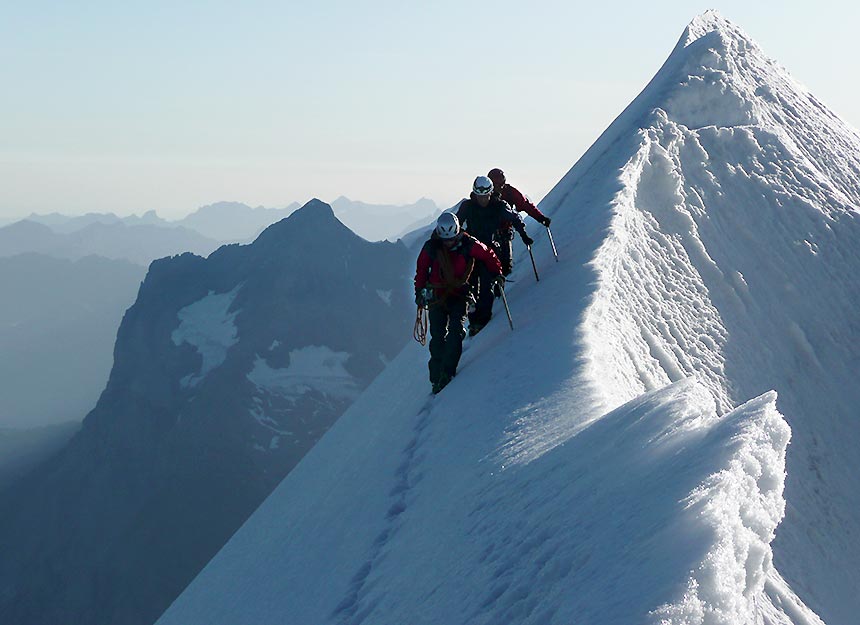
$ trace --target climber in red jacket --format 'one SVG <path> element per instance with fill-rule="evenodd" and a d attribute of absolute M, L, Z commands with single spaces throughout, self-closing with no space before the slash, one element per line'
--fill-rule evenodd
<path fill-rule="evenodd" d="M 505 173 L 497 167 L 489 171 L 488 176 L 493 183 L 494 194 L 507 203 L 515 210 L 526 213 L 544 226 L 549 227 L 551 219 L 544 214 L 516 188 L 506 183 Z M 496 237 L 498 255 L 502 265 L 504 276 L 509 275 L 512 270 L 512 246 L 513 232 L 510 225 L 506 225 L 498 233 Z"/>
<path fill-rule="evenodd" d="M 462 343 L 466 333 L 465 324 L 469 303 L 475 301 L 468 282 L 477 261 L 483 264 L 489 274 L 496 280 L 503 283 L 501 268 L 498 258 L 490 248 L 461 230 L 457 216 L 446 212 L 439 217 L 432 236 L 424 245 L 418 257 L 414 285 L 417 305 L 428 308 L 430 339 L 430 359 L 428 365 L 433 394 L 440 392 L 455 375 L 462 351 Z"/>

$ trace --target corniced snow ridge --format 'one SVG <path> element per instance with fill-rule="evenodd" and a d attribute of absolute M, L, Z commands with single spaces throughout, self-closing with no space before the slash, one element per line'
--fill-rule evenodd
<path fill-rule="evenodd" d="M 556 265 L 543 233 L 536 237 L 535 256 L 543 271 L 539 285 L 529 280 L 531 264 L 520 254 L 508 298 L 518 326 L 513 333 L 499 316 L 467 345 L 456 379 L 436 398 L 429 397 L 425 350 L 413 345 L 403 351 L 294 470 L 164 615 L 159 623 L 471 624 L 522 623 L 764 625 L 852 624 L 858 612 L 860 479 L 857 366 L 860 241 L 856 208 L 860 201 L 860 139 L 731 23 L 711 11 L 693 21 L 657 75 L 539 205 L 550 216 L 561 259 Z"/>

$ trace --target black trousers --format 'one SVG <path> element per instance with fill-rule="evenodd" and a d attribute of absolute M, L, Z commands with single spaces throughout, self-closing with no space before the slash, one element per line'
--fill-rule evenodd
<path fill-rule="evenodd" d="M 462 352 L 462 343 L 466 334 L 465 323 L 467 311 L 467 301 L 465 297 L 451 296 L 430 306 L 428 311 L 429 327 L 431 337 L 429 342 L 430 358 L 428 365 L 431 384 L 439 381 L 444 375 L 451 379 L 455 374 Z"/>
<path fill-rule="evenodd" d="M 488 323 L 492 316 L 492 311 L 494 296 L 492 289 L 493 281 L 493 276 L 483 263 L 477 263 L 472 273 L 470 281 L 476 299 L 475 310 L 468 315 L 470 326 L 480 329 Z"/>
<path fill-rule="evenodd" d="M 503 275 L 508 276 L 512 270 L 512 239 L 505 234 L 498 237 L 501 238 L 494 243 L 494 250 L 499 258 L 502 268 Z"/>

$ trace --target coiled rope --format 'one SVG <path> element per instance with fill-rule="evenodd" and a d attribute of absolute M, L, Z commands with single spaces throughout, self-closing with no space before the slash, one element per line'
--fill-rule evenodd
<path fill-rule="evenodd" d="M 426 344 L 428 329 L 428 311 L 429 307 L 442 304 L 451 296 L 457 294 L 459 290 L 467 285 L 475 266 L 476 260 L 469 256 L 465 276 L 457 278 L 447 249 L 440 249 L 437 258 L 440 265 L 441 283 L 429 283 L 427 286 L 437 292 L 441 290 L 441 295 L 429 302 L 424 306 L 418 306 L 413 334 L 413 338 L 423 346 Z"/>
<path fill-rule="evenodd" d="M 418 306 L 417 310 L 415 326 L 413 332 L 413 338 L 423 346 L 426 345 L 428 326 L 428 315 L 427 308 L 423 306 Z"/>

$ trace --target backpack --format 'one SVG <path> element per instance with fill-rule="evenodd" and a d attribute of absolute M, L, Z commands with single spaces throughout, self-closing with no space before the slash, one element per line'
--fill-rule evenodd
<path fill-rule="evenodd" d="M 475 240 L 467 234 L 463 234 L 460 241 L 455 248 L 448 250 L 448 254 L 439 254 L 444 245 L 440 239 L 433 237 L 425 243 L 425 248 L 432 262 L 439 262 L 443 283 L 427 285 L 445 291 L 443 298 L 448 296 L 469 283 L 476 261 L 470 253 Z M 467 270 L 462 278 L 453 278 L 453 268 L 450 263 L 449 254 L 459 254 L 467 261 Z"/>

